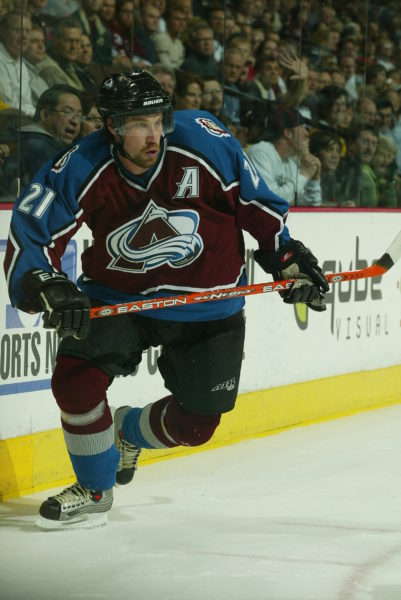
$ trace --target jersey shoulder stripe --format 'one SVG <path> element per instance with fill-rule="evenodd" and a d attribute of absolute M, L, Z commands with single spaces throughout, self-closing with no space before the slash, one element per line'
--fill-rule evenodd
<path fill-rule="evenodd" d="M 93 177 L 93 171 L 97 172 L 103 165 L 112 160 L 111 145 L 104 132 L 99 130 L 65 149 L 54 158 L 52 164 L 47 173 L 48 180 L 50 185 L 54 184 L 54 189 L 69 189 L 73 188 L 77 198 L 82 194 L 82 192 Z"/>
<path fill-rule="evenodd" d="M 168 146 L 177 147 L 188 151 L 204 160 L 219 174 L 219 178 L 227 185 L 238 179 L 238 164 L 237 159 L 238 153 L 242 154 L 242 149 L 239 143 L 218 119 L 213 115 L 205 111 L 184 110 L 175 112 L 175 127 L 173 132 L 168 135 Z"/>

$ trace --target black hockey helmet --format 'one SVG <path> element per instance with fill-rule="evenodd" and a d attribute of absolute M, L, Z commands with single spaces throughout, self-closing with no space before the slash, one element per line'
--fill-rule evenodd
<path fill-rule="evenodd" d="M 165 92 L 157 80 L 147 71 L 140 69 L 135 69 L 129 72 L 109 75 L 100 86 L 97 99 L 97 107 L 106 127 L 108 118 L 110 118 L 112 127 L 118 132 L 124 123 L 126 115 L 139 115 L 163 112 L 163 131 L 166 135 L 174 129 L 174 112 L 172 106 L 172 100 L 169 94 Z"/>

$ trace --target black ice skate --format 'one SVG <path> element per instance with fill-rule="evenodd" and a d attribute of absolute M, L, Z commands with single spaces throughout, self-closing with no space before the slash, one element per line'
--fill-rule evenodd
<path fill-rule="evenodd" d="M 125 485 L 132 481 L 136 470 L 139 456 L 141 452 L 141 448 L 127 442 L 122 435 L 122 424 L 124 417 L 131 408 L 130 406 L 124 406 L 113 410 L 114 427 L 115 437 L 115 445 L 120 453 L 120 460 L 116 477 L 116 483 L 120 485 Z"/>
<path fill-rule="evenodd" d="M 89 528 L 107 524 L 107 511 L 111 508 L 113 501 L 113 490 L 99 491 L 88 490 L 77 482 L 71 486 L 68 487 L 58 494 L 47 499 L 40 507 L 40 516 L 36 523 L 37 526 L 43 529 L 60 529 Z"/>

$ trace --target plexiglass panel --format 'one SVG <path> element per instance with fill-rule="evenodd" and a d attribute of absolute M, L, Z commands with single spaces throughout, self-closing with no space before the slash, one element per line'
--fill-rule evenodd
<path fill-rule="evenodd" d="M 96 90 L 107 75 L 138 67 L 148 69 L 172 96 L 175 109 L 200 109 L 208 111 L 235 135 L 271 190 L 297 206 L 324 207 L 401 207 L 401 125 L 400 118 L 401 70 L 400 51 L 401 29 L 401 6 L 397 1 L 245 0 L 218 2 L 195 0 L 26 0 L 20 3 L 2 0 L 0 31 L 0 201 L 12 203 L 43 163 L 54 158 L 65 148 L 104 126 L 96 107 Z"/>

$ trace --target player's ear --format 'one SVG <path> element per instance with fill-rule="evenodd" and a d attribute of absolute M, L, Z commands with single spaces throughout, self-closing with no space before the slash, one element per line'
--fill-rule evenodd
<path fill-rule="evenodd" d="M 112 126 L 111 124 L 111 120 L 109 117 L 107 120 L 107 128 L 109 132 L 117 143 L 121 143 L 121 139 L 120 137 Z"/>

